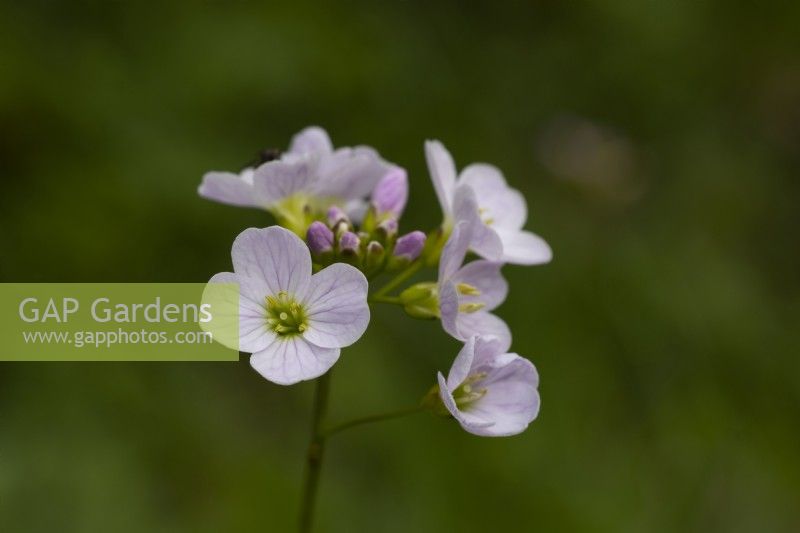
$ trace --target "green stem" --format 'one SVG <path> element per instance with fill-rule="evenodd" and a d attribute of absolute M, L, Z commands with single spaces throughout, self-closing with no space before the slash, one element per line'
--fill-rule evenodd
<path fill-rule="evenodd" d="M 380 414 L 362 417 L 350 420 L 333 426 L 322 433 L 323 437 L 327 438 L 335 434 L 352 427 L 370 423 L 398 418 L 420 412 L 426 409 L 426 405 L 419 405 L 387 413 Z"/>
<path fill-rule="evenodd" d="M 307 533 L 311 531 L 313 519 L 314 508 L 321 469 L 326 435 L 322 429 L 326 413 L 329 393 L 331 372 L 321 375 L 316 381 L 316 386 L 313 409 L 311 438 L 306 458 L 305 477 L 299 527 L 300 533 Z"/>
<path fill-rule="evenodd" d="M 413 262 L 374 294 L 373 298 L 383 297 L 399 286 L 418 271 L 423 265 L 423 261 L 419 259 Z"/>

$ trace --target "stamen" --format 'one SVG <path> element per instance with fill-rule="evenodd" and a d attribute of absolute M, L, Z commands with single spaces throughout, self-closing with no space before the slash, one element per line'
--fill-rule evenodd
<path fill-rule="evenodd" d="M 456 287 L 458 292 L 463 295 L 476 296 L 480 295 L 480 291 L 474 286 L 463 282 L 457 284 Z"/>
<path fill-rule="evenodd" d="M 267 310 L 266 322 L 269 328 L 279 335 L 284 336 L 301 334 L 308 330 L 308 323 L 305 310 L 302 305 L 298 302 L 285 291 L 281 291 L 274 295 L 266 296 Z"/>
<path fill-rule="evenodd" d="M 471 303 L 466 303 L 459 305 L 459 311 L 463 313 L 472 313 L 476 312 L 485 307 L 485 304 L 476 302 L 469 302 Z"/>

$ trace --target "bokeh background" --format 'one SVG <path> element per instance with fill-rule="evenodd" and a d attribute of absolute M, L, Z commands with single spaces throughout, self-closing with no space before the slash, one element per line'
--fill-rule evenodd
<path fill-rule="evenodd" d="M 162 3 L 149 5 L 19 2 L 0 6 L 0 280 L 7 282 L 67 281 L 199 282 L 229 267 L 229 246 L 239 230 L 271 223 L 267 214 L 214 204 L 197 198 L 196 187 L 206 169 L 239 169 L 263 147 L 286 147 L 292 134 L 311 123 L 327 127 L 337 145 L 369 144 L 409 170 L 413 192 L 403 228 L 432 228 L 440 217 L 424 163 L 423 140 L 439 137 L 459 163 L 493 161 L 529 199 L 529 227 L 547 238 L 556 252 L 553 264 L 534 268 L 506 267 L 512 290 L 500 313 L 514 330 L 514 349 L 534 361 L 541 375 L 542 412 L 523 436 L 492 440 L 466 435 L 455 423 L 425 415 L 352 430 L 332 439 L 320 489 L 319 532 L 660 531 L 800 531 L 800 252 L 798 248 L 800 135 L 800 3 L 583 1 L 566 3 L 346 2 L 332 4 Z M 243 359 L 238 363 L 0 364 L 0 530 L 8 532 L 285 531 L 294 528 L 313 385 L 280 388 L 261 379 Z M 429 388 L 438 369 L 447 369 L 458 348 L 435 324 L 413 321 L 394 308 L 376 309 L 369 333 L 335 366 L 331 417 L 335 420 L 409 405 Z"/>

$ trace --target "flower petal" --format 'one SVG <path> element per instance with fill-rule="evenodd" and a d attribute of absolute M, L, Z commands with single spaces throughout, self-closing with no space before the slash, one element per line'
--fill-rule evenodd
<path fill-rule="evenodd" d="M 552 259 L 552 250 L 545 240 L 538 236 L 528 231 L 512 231 L 498 230 L 497 234 L 502 242 L 503 246 L 503 251 L 502 260 L 509 263 L 521 265 L 533 265 L 549 263 Z"/>
<path fill-rule="evenodd" d="M 371 199 L 379 215 L 390 213 L 398 219 L 402 214 L 408 199 L 408 183 L 407 174 L 405 170 L 399 167 L 394 167 L 385 175 L 380 180 L 372 192 Z"/>
<path fill-rule="evenodd" d="M 456 182 L 456 168 L 451 155 L 441 142 L 437 140 L 429 140 L 425 142 L 425 154 L 428 168 L 442 211 L 447 219 L 452 213 L 453 198 Z"/>
<path fill-rule="evenodd" d="M 452 276 L 451 281 L 457 285 L 461 283 L 474 287 L 480 293 L 476 295 L 464 294 L 459 294 L 459 303 L 482 303 L 488 311 L 495 309 L 505 300 L 508 293 L 508 284 L 500 271 L 504 263 L 482 260 L 477 260 L 464 265 Z"/>
<path fill-rule="evenodd" d="M 447 333 L 456 339 L 463 340 L 458 331 L 458 319 L 459 313 L 458 306 L 459 304 L 457 291 L 455 286 L 452 282 L 445 280 L 444 282 L 440 282 L 438 290 L 439 306 L 439 313 L 442 326 Z"/>
<path fill-rule="evenodd" d="M 455 225 L 442 251 L 440 258 L 438 278 L 440 283 L 450 279 L 459 269 L 463 263 L 472 237 L 471 224 L 467 221 L 461 221 Z"/>
<path fill-rule="evenodd" d="M 492 260 L 499 260 L 503 251 L 502 242 L 496 232 L 488 226 L 481 220 L 477 201 L 475 193 L 469 185 L 459 185 L 455 191 L 453 201 L 453 216 L 456 222 L 463 221 L 468 223 L 471 228 L 470 248 L 483 257 Z"/>
<path fill-rule="evenodd" d="M 494 425 L 489 428 L 483 428 L 482 435 L 489 436 L 508 436 L 520 433 L 538 416 L 540 405 L 540 397 L 537 389 L 539 380 L 537 371 L 531 362 L 515 354 L 504 354 L 496 358 L 487 378 L 477 385 L 487 390 L 486 394 L 480 399 L 470 406 L 469 413 L 480 418 L 493 421 Z"/>
<path fill-rule="evenodd" d="M 312 126 L 304 129 L 293 137 L 290 145 L 289 152 L 294 154 L 313 153 L 329 153 L 333 151 L 333 146 L 329 136 L 323 128 L 316 126 Z"/>
<path fill-rule="evenodd" d="M 479 163 L 467 166 L 461 173 L 458 180 L 458 184 L 467 184 L 474 190 L 480 210 L 481 219 L 494 229 L 507 229 L 518 230 L 523 226 L 527 218 L 527 208 L 525 200 L 520 192 L 508 186 L 505 179 L 499 169 L 489 164 Z"/>
<path fill-rule="evenodd" d="M 512 335 L 507 325 L 502 319 L 491 313 L 482 310 L 471 313 L 459 313 L 456 319 L 457 339 L 464 340 L 474 335 L 491 335 L 496 337 L 502 341 L 505 348 L 510 347 Z"/>
<path fill-rule="evenodd" d="M 473 433 L 481 429 L 489 427 L 494 423 L 492 422 L 462 411 L 457 406 L 452 394 L 448 389 L 444 376 L 440 372 L 437 376 L 439 387 L 440 397 L 445 407 L 466 431 Z"/>
<path fill-rule="evenodd" d="M 509 340 L 490 335 L 481 335 L 475 337 L 475 356 L 473 362 L 473 369 L 486 364 L 494 365 L 505 356 L 510 346 Z"/>
<path fill-rule="evenodd" d="M 328 371 L 338 359 L 340 354 L 340 348 L 321 348 L 307 341 L 299 335 L 289 337 L 275 337 L 274 341 L 264 349 L 252 355 L 250 359 L 250 364 L 257 372 L 270 381 L 283 385 L 290 385 L 300 381 L 314 379 Z"/>
<path fill-rule="evenodd" d="M 239 284 L 238 297 L 238 316 L 225 317 L 219 314 L 224 310 L 233 309 L 233 307 L 222 305 L 215 305 L 214 299 L 231 297 L 236 295 L 228 291 L 204 291 L 204 301 L 207 301 L 206 293 L 212 304 L 211 311 L 214 317 L 213 324 L 214 329 L 224 328 L 226 324 L 238 322 L 238 339 L 231 339 L 231 342 L 226 342 L 227 335 L 212 331 L 214 338 L 230 348 L 249 353 L 260 351 L 267 347 L 275 339 L 275 334 L 267 327 L 266 312 L 263 298 L 259 299 L 253 297 L 247 289 L 251 285 L 248 280 L 229 272 L 215 274 L 210 280 L 209 284 L 230 283 Z"/>
<path fill-rule="evenodd" d="M 447 377 L 447 389 L 451 392 L 460 386 L 467 378 L 473 365 L 473 361 L 475 356 L 475 345 L 477 336 L 473 336 L 468 338 L 456 357 L 451 367 Z"/>
<path fill-rule="evenodd" d="M 312 276 L 304 301 L 307 308 L 309 326 L 304 336 L 309 342 L 322 347 L 337 348 L 351 345 L 362 336 L 368 325 L 370 318 L 370 311 L 367 302 L 368 283 L 365 277 L 358 269 L 343 263 L 335 263 Z"/>
<path fill-rule="evenodd" d="M 319 161 L 317 156 L 311 155 L 288 157 L 264 163 L 255 170 L 254 178 L 254 191 L 270 205 L 276 204 L 282 200 L 297 193 L 309 192 L 313 187 L 318 179 L 317 172 Z"/>
<path fill-rule="evenodd" d="M 311 260 L 309 250 L 300 238 L 290 231 L 278 226 L 272 226 L 264 229 L 248 228 L 236 237 L 232 247 L 232 258 L 234 271 L 247 286 L 241 290 L 254 300 L 285 291 L 298 299 L 302 299 L 311 277 Z"/>
<path fill-rule="evenodd" d="M 249 183 L 238 174 L 227 172 L 220 172 L 212 171 L 206 173 L 198 190 L 200 196 L 211 200 L 230 205 L 246 207 L 264 207 L 264 203 L 259 201 L 254 190 L 252 183 Z"/>
<path fill-rule="evenodd" d="M 367 197 L 375 187 L 378 182 L 391 167 L 381 159 L 377 151 L 369 147 L 362 146 L 351 148 L 341 148 L 321 159 L 319 169 L 320 178 L 313 191 L 316 196 L 336 198 L 347 201 Z"/>

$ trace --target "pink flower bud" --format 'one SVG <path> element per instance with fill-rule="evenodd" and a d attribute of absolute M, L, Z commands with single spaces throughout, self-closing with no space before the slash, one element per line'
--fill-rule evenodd
<path fill-rule="evenodd" d="M 420 254 L 425 246 L 426 236 L 422 231 L 414 231 L 399 238 L 396 243 L 394 250 L 393 255 L 397 257 L 402 257 L 412 261 L 416 259 Z"/>

